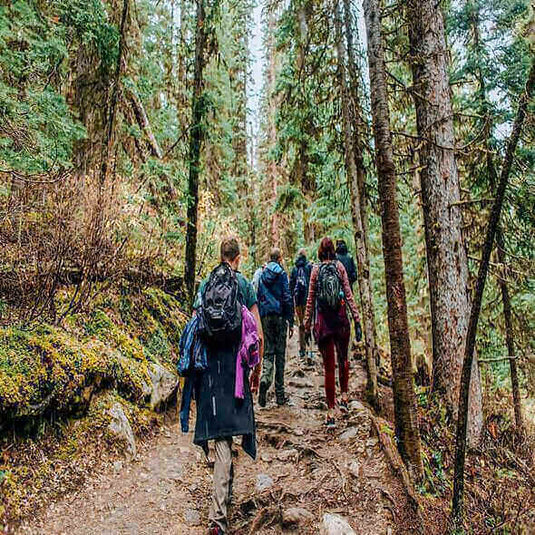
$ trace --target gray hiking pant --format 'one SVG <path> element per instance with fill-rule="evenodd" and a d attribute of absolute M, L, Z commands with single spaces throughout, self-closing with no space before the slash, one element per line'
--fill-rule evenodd
<path fill-rule="evenodd" d="M 283 404 L 285 397 L 284 382 L 285 360 L 287 329 L 287 321 L 281 316 L 272 315 L 263 317 L 262 323 L 265 345 L 262 374 L 260 383 L 264 385 L 265 389 L 269 389 L 273 381 L 274 374 L 275 376 L 275 388 L 277 403 Z"/>
<path fill-rule="evenodd" d="M 232 492 L 233 473 L 232 450 L 232 438 L 215 439 L 215 460 L 213 478 L 213 491 L 212 502 L 209 514 L 209 519 L 211 524 L 216 524 L 221 528 L 224 533 L 227 533 L 228 523 L 228 508 L 230 503 Z"/>

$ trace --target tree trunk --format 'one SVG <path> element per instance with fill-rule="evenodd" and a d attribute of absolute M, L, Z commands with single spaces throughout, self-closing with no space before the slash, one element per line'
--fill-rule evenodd
<path fill-rule="evenodd" d="M 353 151 L 357 174 L 358 199 L 362 222 L 363 231 L 362 238 L 366 257 L 364 266 L 359 266 L 359 288 L 363 279 L 369 279 L 364 286 L 370 293 L 365 300 L 361 298 L 363 310 L 367 310 L 368 316 L 368 324 L 366 330 L 366 354 L 374 358 L 377 368 L 380 363 L 380 357 L 376 341 L 377 337 L 375 317 L 371 287 L 369 263 L 369 252 L 367 208 L 365 185 L 366 179 L 366 171 L 364 161 L 364 145 L 363 136 L 366 129 L 363 117 L 363 111 L 360 102 L 360 88 L 357 65 L 354 50 L 354 42 L 350 0 L 344 0 L 344 17 L 347 52 L 347 61 L 350 86 L 349 90 L 352 131 Z M 352 199 L 356 198 L 352 194 Z"/>
<path fill-rule="evenodd" d="M 123 7 L 121 16 L 119 45 L 118 54 L 109 107 L 106 128 L 106 134 L 102 151 L 100 173 L 100 186 L 102 187 L 106 181 L 109 167 L 110 155 L 113 151 L 113 137 L 116 118 L 119 95 L 120 79 L 123 66 L 123 56 L 125 52 L 126 31 L 126 27 L 129 11 L 129 0 L 123 0 Z"/>
<path fill-rule="evenodd" d="M 277 100 L 274 94 L 275 90 L 276 74 L 276 46 L 275 42 L 276 18 L 272 7 L 268 12 L 268 70 L 267 74 L 268 122 L 268 148 L 274 148 L 277 142 L 277 133 L 275 119 L 277 104 Z M 279 215 L 276 209 L 276 203 L 278 195 L 278 167 L 273 154 L 268 154 L 267 174 L 268 182 L 271 193 L 271 208 L 270 229 L 269 234 L 271 242 L 270 246 L 280 246 L 280 234 Z"/>
<path fill-rule="evenodd" d="M 509 358 L 512 388 L 515 418 L 517 430 L 520 434 L 525 435 L 523 418 L 517 366 L 516 360 L 512 318 L 512 310 L 508 286 L 504 276 L 498 275 L 498 282 L 502 297 L 503 310 L 505 326 L 506 342 Z M 497 249 L 499 261 L 505 271 L 506 260 L 504 249 L 504 242 L 502 230 L 500 225 L 498 225 L 496 236 Z"/>
<path fill-rule="evenodd" d="M 363 221 L 364 217 L 361 211 L 360 191 L 358 185 L 358 173 L 354 155 L 354 148 L 351 127 L 350 101 L 346 76 L 346 56 L 342 33 L 342 23 L 339 3 L 337 3 L 335 16 L 338 64 L 339 85 L 341 97 L 342 120 L 345 161 L 345 165 L 351 200 L 351 210 L 356 248 L 356 253 L 359 275 L 359 287 L 362 310 L 364 332 L 366 345 L 367 383 L 367 397 L 371 404 L 378 407 L 377 374 L 374 350 L 375 346 L 375 340 L 374 336 L 375 326 L 369 264 Z"/>
<path fill-rule="evenodd" d="M 367 226 L 367 209 L 365 183 L 366 183 L 366 171 L 364 161 L 364 146 L 363 137 L 366 127 L 363 117 L 363 112 L 360 103 L 360 86 L 357 63 L 355 58 L 353 30 L 351 11 L 351 0 L 344 0 L 344 18 L 347 53 L 347 61 L 350 86 L 349 93 L 351 98 L 353 115 L 352 119 L 353 139 L 354 150 L 357 173 L 359 192 L 366 242 L 368 237 Z"/>
<path fill-rule="evenodd" d="M 398 440 L 398 449 L 414 481 L 419 481 L 423 474 L 416 402 L 414 387 L 403 268 L 401 233 L 397 200 L 396 173 L 393 157 L 388 101 L 385 60 L 382 39 L 380 8 L 378 0 L 364 0 L 363 5 L 367 31 L 372 116 L 375 141 L 377 171 L 381 206 L 383 253 L 385 265 L 385 276 L 387 289 L 388 317 L 392 364 L 396 436 Z"/>
<path fill-rule="evenodd" d="M 154 134 L 144 107 L 141 100 L 135 91 L 131 89 L 127 89 L 126 93 L 128 98 L 129 99 L 137 122 L 142 132 L 144 132 L 147 138 L 147 144 L 152 155 L 160 160 L 164 155 Z"/>
<path fill-rule="evenodd" d="M 492 193 L 499 182 L 490 144 L 492 121 L 489 111 L 491 108 L 487 96 L 486 85 L 482 69 L 478 67 L 477 74 L 480 92 L 480 115 L 485 118 L 485 149 L 487 169 Z M 498 283 L 502 297 L 507 349 L 509 357 L 515 357 L 514 338 L 512 320 L 512 312 L 508 286 L 504 276 L 498 275 Z M 515 418 L 517 429 L 520 433 L 524 433 L 523 419 L 516 358 L 509 358 Z M 474 50 L 477 55 L 477 60 L 481 61 L 482 49 L 480 37 L 480 5 L 476 2 L 472 7 L 472 25 L 474 40 Z M 504 240 L 501 225 L 498 224 L 496 232 L 496 240 L 498 260 L 502 267 L 502 274 L 506 267 L 506 261 L 504 247 Z"/>
<path fill-rule="evenodd" d="M 233 19 L 233 40 L 236 44 L 236 56 L 232 60 L 232 66 L 229 70 L 229 76 L 232 93 L 235 104 L 233 105 L 232 146 L 234 153 L 234 159 L 232 165 L 232 174 L 237 179 L 239 191 L 242 197 L 246 197 L 248 185 L 247 176 L 247 98 L 248 54 L 248 22 L 247 5 L 237 2 L 232 11 Z"/>
<path fill-rule="evenodd" d="M 500 216 L 511 167 L 531 96 L 535 88 L 535 61 L 531 67 L 525 90 L 520 99 L 519 105 L 512 132 L 507 145 L 494 203 L 490 215 L 477 278 L 474 299 L 471 309 L 460 387 L 458 418 L 456 440 L 454 482 L 452 508 L 452 515 L 454 523 L 461 526 L 463 513 L 464 485 L 464 473 L 468 419 L 470 381 L 476 340 L 477 328 L 490 258 L 493 247 L 495 235 L 498 228 Z"/>
<path fill-rule="evenodd" d="M 447 53 L 445 41 L 443 15 L 439 5 L 433 0 L 408 0 L 407 5 L 413 81 L 413 97 L 415 103 L 418 133 L 421 139 L 420 157 L 422 194 L 431 308 L 433 348 L 433 390 L 439 394 L 451 415 L 456 415 L 463 353 L 468 326 L 467 321 L 470 308 L 470 298 L 468 290 L 468 262 L 462 234 L 462 218 L 460 202 L 460 184 L 455 156 L 455 142 L 452 107 L 447 67 Z M 469 436 L 472 446 L 478 443 L 483 425 L 481 388 L 479 370 L 475 361 L 470 392 Z"/>
<path fill-rule="evenodd" d="M 192 104 L 192 116 L 189 146 L 189 166 L 187 212 L 186 248 L 185 257 L 185 268 L 184 277 L 187 294 L 191 305 L 194 299 L 195 285 L 198 211 L 200 162 L 201 147 L 204 140 L 203 122 L 205 114 L 204 91 L 203 74 L 206 60 L 205 55 L 207 37 L 206 28 L 205 0 L 197 0 L 196 25 L 194 82 Z"/>

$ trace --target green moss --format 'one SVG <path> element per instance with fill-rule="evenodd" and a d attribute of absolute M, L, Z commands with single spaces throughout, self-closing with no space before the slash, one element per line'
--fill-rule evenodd
<path fill-rule="evenodd" d="M 105 387 L 115 389 L 122 397 L 142 406 L 147 393 L 149 361 L 158 361 L 172 368 L 176 365 L 178 340 L 186 319 L 177 301 L 159 289 L 151 289 L 140 292 L 124 289 L 120 294 L 103 295 L 88 314 L 67 317 L 62 328 L 49 325 L 41 325 L 33 330 L 14 327 L 0 329 L 0 416 L 9 419 L 36 416 L 48 410 L 71 412 L 83 407 L 91 393 Z"/>

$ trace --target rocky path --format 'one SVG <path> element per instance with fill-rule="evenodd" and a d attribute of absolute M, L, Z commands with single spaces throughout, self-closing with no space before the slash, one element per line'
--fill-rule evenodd
<path fill-rule="evenodd" d="M 257 412 L 259 448 L 259 457 L 255 463 L 236 446 L 236 472 L 231 524 L 234 534 L 321 533 L 342 535 L 367 534 L 415 533 L 416 516 L 401 480 L 394 475 L 377 433 L 377 422 L 366 407 L 357 400 L 357 393 L 366 377 L 358 361 L 352 364 L 351 385 L 354 391 L 349 417 L 339 420 L 335 433 L 323 429 L 324 405 L 322 368 L 318 356 L 314 367 L 304 367 L 296 355 L 295 341 L 290 342 L 287 372 L 287 390 L 291 398 L 290 406 L 278 408 L 272 403 Z M 58 503 L 52 504 L 33 521 L 19 528 L 21 534 L 91 534 L 205 534 L 211 485 L 211 469 L 202 452 L 192 445 L 192 435 L 182 435 L 176 422 L 163 427 L 157 438 L 142 446 L 134 461 L 118 461 L 88 479 L 87 485 Z"/>

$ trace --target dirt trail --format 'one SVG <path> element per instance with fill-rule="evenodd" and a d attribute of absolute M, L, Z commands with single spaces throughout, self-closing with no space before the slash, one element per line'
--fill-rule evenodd
<path fill-rule="evenodd" d="M 335 433 L 323 429 L 324 409 L 323 377 L 320 357 L 316 355 L 314 366 L 307 368 L 298 360 L 295 339 L 290 341 L 286 380 L 291 406 L 277 408 L 271 400 L 265 409 L 257 410 L 259 457 L 254 463 L 238 446 L 235 465 L 236 472 L 231 524 L 234 534 L 318 533 L 324 513 L 337 514 L 347 519 L 357 534 L 415 533 L 415 517 L 402 484 L 391 472 L 372 425 L 369 411 L 357 401 L 353 402 L 349 417 L 339 420 Z M 211 487 L 211 470 L 200 449 L 192 445 L 192 436 L 182 434 L 176 422 L 165 427 L 156 439 L 142 446 L 134 462 L 119 461 L 88 478 L 88 483 L 75 494 L 66 496 L 61 502 L 52 504 L 33 521 L 21 527 L 19 534 L 192 534 L 205 533 Z M 364 371 L 357 361 L 352 366 L 350 384 L 356 400 L 365 379 Z"/>

